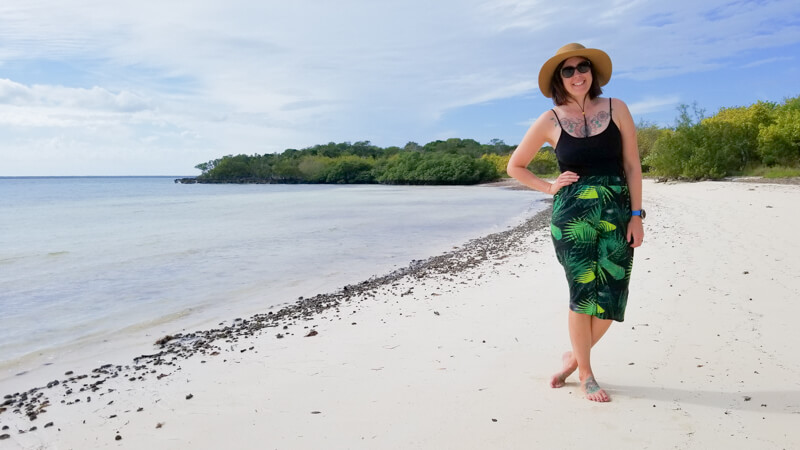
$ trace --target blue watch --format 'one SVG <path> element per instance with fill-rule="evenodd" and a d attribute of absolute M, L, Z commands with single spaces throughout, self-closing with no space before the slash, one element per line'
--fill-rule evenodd
<path fill-rule="evenodd" d="M 644 220 L 646 216 L 646 214 L 645 210 L 641 209 L 642 210 L 632 210 L 631 213 L 632 216 L 639 216 Z"/>

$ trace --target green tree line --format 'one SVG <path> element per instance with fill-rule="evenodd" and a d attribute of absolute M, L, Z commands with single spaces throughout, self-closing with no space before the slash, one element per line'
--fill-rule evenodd
<path fill-rule="evenodd" d="M 505 166 L 515 146 L 505 144 L 502 140 L 495 139 L 484 145 L 472 139 L 452 139 L 438 140 L 422 145 L 410 141 L 402 148 L 396 146 L 384 148 L 373 145 L 368 141 L 321 144 L 300 150 L 288 149 L 279 154 L 230 155 L 195 166 L 202 172 L 196 181 L 210 183 L 341 183 L 424 184 L 472 184 L 494 181 L 505 175 Z M 532 165 L 540 174 L 550 174 L 557 171 L 554 154 L 547 158 L 544 151 Z"/>
<path fill-rule="evenodd" d="M 762 173 L 766 170 L 791 175 L 800 175 L 800 96 L 784 100 L 782 103 L 759 101 L 748 106 L 723 108 L 711 117 L 705 117 L 704 111 L 695 106 L 681 105 L 675 126 L 671 128 L 661 128 L 651 125 L 640 126 L 638 130 L 639 147 L 644 168 L 652 175 L 668 178 L 703 179 L 716 179 L 733 175 Z"/>
<path fill-rule="evenodd" d="M 506 176 L 506 165 L 515 147 L 495 138 L 486 145 L 471 139 L 451 139 L 433 141 L 423 145 L 409 141 L 403 148 L 395 146 L 382 148 L 365 141 L 321 144 L 299 150 L 290 148 L 279 154 L 230 155 L 195 166 L 202 172 L 196 181 L 211 183 L 348 183 L 417 184 L 471 184 L 493 181 Z M 695 105 L 681 105 L 678 109 L 679 114 L 674 127 L 661 127 L 641 122 L 637 127 L 637 139 L 644 173 L 664 178 L 717 179 L 727 176 L 751 173 L 757 174 L 766 169 L 800 176 L 800 96 L 779 103 L 760 101 L 749 106 L 723 108 L 710 118 Z M 528 166 L 536 175 L 553 176 L 558 173 L 557 161 L 552 147 L 543 147 Z"/>

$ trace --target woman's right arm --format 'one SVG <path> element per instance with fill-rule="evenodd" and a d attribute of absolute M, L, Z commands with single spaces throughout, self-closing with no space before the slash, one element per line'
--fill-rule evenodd
<path fill-rule="evenodd" d="M 578 178 L 577 174 L 568 171 L 562 172 L 553 184 L 538 177 L 529 171 L 527 167 L 541 147 L 546 143 L 553 145 L 555 132 L 558 126 L 551 111 L 547 111 L 540 116 L 531 126 L 513 153 L 507 166 L 507 173 L 525 185 L 539 191 L 553 195 L 562 187 L 574 183 Z"/>

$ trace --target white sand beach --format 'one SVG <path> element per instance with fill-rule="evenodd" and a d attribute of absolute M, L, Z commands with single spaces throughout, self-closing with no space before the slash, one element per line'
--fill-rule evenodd
<path fill-rule="evenodd" d="M 548 379 L 560 366 L 561 355 L 567 348 L 567 285 L 544 227 L 516 244 L 517 251 L 484 260 L 480 265 L 459 273 L 406 278 L 311 317 L 227 342 L 216 342 L 220 349 L 136 371 L 132 353 L 96 356 L 91 368 L 108 363 L 132 366 L 91 391 L 78 389 L 101 378 L 86 378 L 69 383 L 73 392 L 65 396 L 64 374 L 59 385 L 37 391 L 50 399 L 34 420 L 13 410 L 13 404 L 0 414 L 1 449 L 417 449 L 536 449 L 540 448 L 653 449 L 691 448 L 764 449 L 800 448 L 800 330 L 793 312 L 800 297 L 800 186 L 736 182 L 656 183 L 647 179 L 644 186 L 645 243 L 636 253 L 626 320 L 615 324 L 593 352 L 593 366 L 598 382 L 613 398 L 607 405 L 584 400 L 574 375 L 563 389 L 550 389 Z M 42 380 L 24 377 L 0 384 L 0 396 L 42 385 Z"/>

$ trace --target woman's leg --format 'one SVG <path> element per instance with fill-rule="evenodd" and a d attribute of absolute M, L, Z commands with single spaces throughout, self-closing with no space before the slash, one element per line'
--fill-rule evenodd
<path fill-rule="evenodd" d="M 570 311 L 569 327 L 574 356 L 578 364 L 579 377 L 582 389 L 585 393 L 587 399 L 600 402 L 606 402 L 610 400 L 606 392 L 600 388 L 596 381 L 591 367 L 590 358 L 590 353 L 592 345 L 593 327 L 599 327 L 598 332 L 602 336 L 610 325 L 611 320 L 603 320 L 593 316 L 577 313 Z"/>
<path fill-rule="evenodd" d="M 598 386 L 591 369 L 590 356 L 591 349 L 602 337 L 611 325 L 612 321 L 569 311 L 569 325 L 570 339 L 572 343 L 573 351 L 565 353 L 562 358 L 564 365 L 561 371 L 555 374 L 551 379 L 551 387 L 557 388 L 564 386 L 566 378 L 578 368 L 581 386 L 589 400 L 604 402 L 611 400 L 605 392 Z"/>
<path fill-rule="evenodd" d="M 562 356 L 562 361 L 563 365 L 562 369 L 551 377 L 551 387 L 558 388 L 565 386 L 565 381 L 574 371 L 578 369 L 578 362 L 572 351 L 567 351 Z M 605 320 L 592 316 L 591 327 L 591 334 L 592 338 L 591 343 L 592 347 L 599 341 L 610 327 L 612 320 Z M 570 316 L 577 313 L 570 311 Z"/>

